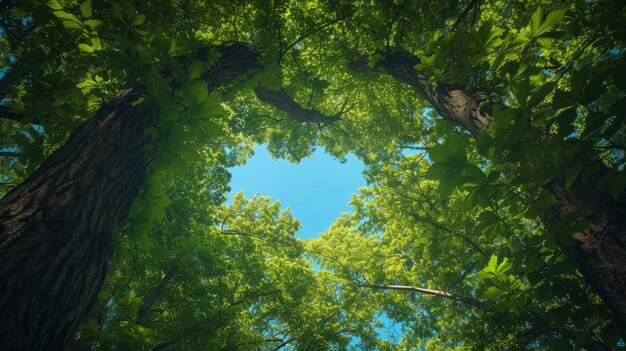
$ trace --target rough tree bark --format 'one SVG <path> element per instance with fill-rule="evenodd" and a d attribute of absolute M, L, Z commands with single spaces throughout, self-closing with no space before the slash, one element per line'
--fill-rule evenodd
<path fill-rule="evenodd" d="M 66 343 L 83 317 L 91 308 L 102 285 L 111 251 L 109 244 L 110 233 L 124 223 L 131 204 L 143 181 L 147 163 L 145 156 L 150 141 L 144 130 L 154 124 L 155 113 L 147 105 L 131 106 L 143 93 L 139 89 L 122 91 L 101 107 L 94 118 L 77 129 L 63 146 L 56 151 L 29 177 L 5 196 L 0 203 L 0 305 L 2 309 L 0 316 L 0 350 L 58 350 Z"/>
<path fill-rule="evenodd" d="M 557 203 L 553 206 L 557 215 L 552 217 L 542 216 L 542 220 L 548 229 L 553 228 L 568 215 L 577 211 L 584 210 L 580 220 L 590 220 L 592 224 L 586 229 L 571 235 L 576 241 L 576 245 L 570 246 L 563 244 L 555 235 L 555 240 L 570 261 L 574 263 L 587 281 L 622 322 L 626 322 L 626 196 L 624 192 L 616 201 L 605 187 L 598 190 L 595 185 L 597 180 L 610 170 L 598 160 L 588 160 L 597 164 L 600 170 L 584 184 L 579 178 L 567 190 L 560 176 L 545 187 L 556 197 Z M 448 84 L 429 84 L 426 76 L 413 68 L 420 60 L 412 54 L 402 51 L 388 55 L 377 64 L 379 68 L 400 81 L 407 84 L 428 101 L 442 118 L 465 129 L 475 137 L 487 130 L 493 120 L 492 105 L 486 93 L 470 91 Z M 351 68 L 361 72 L 371 70 L 367 65 L 367 53 L 363 53 L 359 59 L 351 63 Z"/>
<path fill-rule="evenodd" d="M 329 116 L 324 114 L 318 110 L 313 108 L 307 109 L 302 107 L 300 104 L 293 100 L 284 89 L 271 89 L 261 85 L 258 85 L 255 89 L 256 96 L 262 101 L 271 105 L 280 110 L 289 114 L 292 118 L 301 123 L 316 123 L 327 124 L 338 121 L 341 113 Z"/>
<path fill-rule="evenodd" d="M 101 106 L 94 118 L 77 129 L 63 146 L 50 155 L 34 173 L 0 200 L 0 350 L 60 350 L 72 336 L 76 328 L 95 303 L 106 273 L 107 263 L 111 254 L 110 235 L 113 230 L 121 227 L 127 218 L 128 211 L 144 180 L 147 164 L 145 155 L 151 141 L 144 131 L 155 124 L 155 112 L 148 104 L 132 105 L 143 93 L 140 88 L 121 92 Z M 259 66 L 259 53 L 247 43 L 230 43 L 213 47 L 221 53 L 221 59 L 203 77 L 211 89 L 230 81 Z M 197 57 L 203 57 L 207 49 L 198 51 Z"/>

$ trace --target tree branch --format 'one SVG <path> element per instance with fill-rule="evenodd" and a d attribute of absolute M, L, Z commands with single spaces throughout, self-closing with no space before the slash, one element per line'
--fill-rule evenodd
<path fill-rule="evenodd" d="M 20 157 L 21 154 L 17 152 L 5 151 L 0 151 L 0 157 L 10 157 L 8 158 L 16 157 Z"/>
<path fill-rule="evenodd" d="M 138 317 L 140 320 L 143 319 L 150 309 L 151 307 L 160 295 L 162 291 L 176 274 L 179 270 L 179 265 L 176 261 L 161 280 L 158 285 L 153 288 L 153 289 L 143 301 L 139 309 L 138 313 Z"/>
<path fill-rule="evenodd" d="M 315 29 L 300 36 L 291 43 L 283 50 L 281 50 L 279 57 L 279 63 L 283 56 L 298 43 L 312 35 L 318 33 L 325 28 L 330 26 L 348 17 L 348 15 L 337 16 L 336 18 L 317 27 Z"/>
<path fill-rule="evenodd" d="M 417 71 L 414 67 L 421 62 L 418 57 L 401 49 L 394 48 L 389 54 L 381 53 L 384 57 L 371 68 L 368 64 L 368 53 L 364 52 L 355 60 L 349 64 L 350 69 L 360 72 L 369 72 L 381 69 L 398 80 L 408 84 L 431 104 L 435 111 L 445 120 L 462 127 L 476 137 L 489 126 L 493 119 L 491 111 L 491 103 L 483 104 L 483 102 L 488 101 L 488 93 L 470 91 L 454 85 L 445 83 L 439 83 L 433 84 L 428 81 L 428 76 L 423 72 Z"/>
<path fill-rule="evenodd" d="M 20 122 L 24 121 L 25 117 L 21 115 L 11 111 L 12 110 L 9 106 L 1 105 L 0 106 L 0 118 L 15 121 Z M 40 124 L 37 122 L 33 121 L 33 124 Z"/>
<path fill-rule="evenodd" d="M 314 108 L 306 109 L 299 104 L 282 88 L 277 90 L 260 85 L 258 85 L 254 90 L 258 98 L 262 101 L 270 104 L 280 110 L 289 114 L 293 118 L 299 122 L 304 123 L 314 123 L 329 124 L 340 119 L 341 114 L 343 114 L 343 110 L 331 116 L 326 115 Z"/>
<path fill-rule="evenodd" d="M 244 236 L 256 238 L 264 240 L 265 238 L 259 235 L 251 234 L 242 232 L 235 230 L 223 230 L 219 233 L 226 235 L 243 236 Z"/>
<path fill-rule="evenodd" d="M 480 309 L 484 309 L 484 304 L 480 301 L 472 297 L 464 297 L 449 293 L 445 291 L 421 288 L 413 286 L 397 285 L 371 284 L 373 283 L 359 283 L 360 286 L 378 289 L 388 290 L 392 290 L 407 291 L 416 292 L 427 295 L 441 297 L 453 300 L 459 302 L 471 305 Z"/>

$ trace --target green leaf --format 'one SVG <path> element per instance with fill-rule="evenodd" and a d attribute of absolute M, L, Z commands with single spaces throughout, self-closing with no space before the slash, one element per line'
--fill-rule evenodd
<path fill-rule="evenodd" d="M 30 9 L 25 7 L 17 6 L 11 12 L 11 16 L 19 19 L 27 17 L 31 15 L 31 13 Z"/>
<path fill-rule="evenodd" d="M 539 30 L 544 20 L 544 11 L 543 9 L 540 5 L 532 15 L 530 25 L 531 29 L 531 33 L 534 37 Z"/>
<path fill-rule="evenodd" d="M 80 25 L 82 22 L 77 18 L 73 15 L 67 12 L 63 11 L 55 11 L 53 12 L 55 16 L 61 19 L 70 21 Z"/>
<path fill-rule="evenodd" d="M 461 172 L 465 165 L 461 164 L 449 163 L 441 162 L 443 163 L 435 163 L 429 167 L 425 174 L 425 178 L 429 179 L 438 180 L 446 180 L 452 178 L 456 176 Z"/>
<path fill-rule="evenodd" d="M 507 292 L 494 286 L 493 286 L 491 287 L 490 287 L 482 294 L 483 298 L 488 299 L 493 299 L 500 296 L 504 295 Z"/>
<path fill-rule="evenodd" d="M 92 16 L 92 11 L 91 0 L 85 0 L 80 6 L 80 10 L 81 14 L 84 18 L 88 18 Z"/>
<path fill-rule="evenodd" d="M 588 104 L 598 99 L 601 94 L 605 92 L 606 88 L 603 83 L 608 76 L 608 71 L 599 74 L 589 81 L 589 82 L 584 88 L 581 95 L 580 103 L 584 105 Z"/>
<path fill-rule="evenodd" d="M 84 20 L 83 24 L 92 28 L 93 29 L 97 28 L 99 26 L 104 23 L 103 21 L 94 19 L 89 19 L 85 21 Z"/>
<path fill-rule="evenodd" d="M 568 189 L 578 176 L 583 166 L 583 160 L 578 160 L 574 162 L 574 163 L 564 170 L 564 185 L 566 189 Z"/>
<path fill-rule="evenodd" d="M 565 9 L 561 9 L 552 11 L 546 16 L 539 29 L 535 32 L 535 36 L 541 36 L 549 31 L 553 25 L 561 21 L 564 17 L 567 10 Z"/>
<path fill-rule="evenodd" d="M 555 121 L 558 126 L 558 132 L 559 136 L 563 137 L 571 134 L 574 130 L 572 123 L 576 119 L 577 115 L 576 109 L 575 107 L 571 107 L 562 111 L 556 116 Z"/>
<path fill-rule="evenodd" d="M 538 89 L 535 92 L 530 98 L 528 104 L 528 108 L 531 109 L 538 105 L 545 100 L 548 95 L 553 91 L 556 85 L 556 82 L 549 82 L 544 84 Z"/>
<path fill-rule="evenodd" d="M 47 6 L 53 10 L 62 10 L 63 8 L 58 1 L 54 0 L 50 0 L 46 2 L 46 6 Z"/>
<path fill-rule="evenodd" d="M 146 17 L 144 14 L 136 14 L 132 19 L 130 24 L 132 25 L 130 26 L 138 26 L 142 25 L 145 21 Z"/>
<path fill-rule="evenodd" d="M 495 274 L 497 275 L 501 275 L 507 272 L 511 269 L 512 265 L 509 261 L 508 263 L 508 258 L 505 257 L 500 265 L 499 264 L 496 270 L 495 269 Z"/>
<path fill-rule="evenodd" d="M 521 108 L 527 108 L 527 103 L 528 97 L 530 93 L 530 83 L 528 78 L 516 82 L 517 84 L 512 85 L 512 91 L 517 101 Z"/>
<path fill-rule="evenodd" d="M 540 5 L 531 18 L 531 35 L 536 38 L 541 36 L 546 33 L 548 33 L 553 25 L 559 22 L 564 18 L 567 9 L 563 9 L 552 11 L 546 16 L 544 18 L 544 11 Z"/>
<path fill-rule="evenodd" d="M 78 23 L 73 21 L 67 20 L 63 20 L 62 23 L 63 27 L 67 29 L 71 29 L 71 28 L 83 30 L 81 29 L 83 28 L 81 23 Z"/>
<path fill-rule="evenodd" d="M 130 104 L 132 105 L 130 106 L 135 106 L 139 105 L 144 102 L 145 98 L 143 96 L 139 98 Z"/>
<path fill-rule="evenodd" d="M 187 92 L 193 96 L 193 97 L 199 101 L 203 101 L 208 98 L 208 87 L 206 82 L 199 80 L 194 80 L 187 82 L 183 87 L 183 91 Z M 191 105 L 192 101 L 188 102 L 186 101 L 187 104 Z"/>
<path fill-rule="evenodd" d="M 190 80 L 194 80 L 200 77 L 203 71 L 203 64 L 200 60 L 196 60 L 189 65 L 187 72 L 187 79 Z"/>
<path fill-rule="evenodd" d="M 184 160 L 188 162 L 193 162 L 201 160 L 201 156 L 195 148 L 188 145 L 180 145 L 173 150 L 173 152 L 181 156 Z"/>
<path fill-rule="evenodd" d="M 111 5 L 111 13 L 113 16 L 115 18 L 121 21 L 124 21 L 124 17 L 122 13 L 121 7 L 120 7 L 119 3 L 115 2 L 112 2 Z"/>
<path fill-rule="evenodd" d="M 162 120 L 175 122 L 179 119 L 180 115 L 180 114 L 174 107 L 170 106 L 163 106 L 159 111 L 159 116 Z"/>
<path fill-rule="evenodd" d="M 84 44 L 78 44 L 79 50 L 82 52 L 89 53 L 93 53 L 95 51 L 94 48 L 88 45 Z"/>

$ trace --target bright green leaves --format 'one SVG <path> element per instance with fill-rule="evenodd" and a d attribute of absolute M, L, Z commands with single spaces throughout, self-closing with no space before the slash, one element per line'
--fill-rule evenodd
<path fill-rule="evenodd" d="M 194 137 L 198 139 L 219 137 L 224 135 L 223 127 L 220 125 L 228 115 L 225 109 L 219 104 L 216 92 L 209 96 L 207 85 L 204 81 L 197 80 L 193 80 L 186 83 L 182 88 L 182 102 L 186 107 L 182 118 L 190 124 L 190 131 Z"/>
<path fill-rule="evenodd" d="M 480 168 L 468 162 L 466 149 L 469 144 L 467 139 L 459 135 L 453 134 L 448 137 L 445 144 L 434 146 L 428 150 L 429 156 L 433 163 L 428 169 L 425 175 L 426 178 L 437 180 L 439 181 L 439 191 L 443 197 L 447 197 L 457 188 L 469 183 L 476 183 L 483 182 L 485 178 L 484 174 Z"/>
<path fill-rule="evenodd" d="M 93 75 L 88 73 L 76 86 L 80 91 L 78 102 L 85 104 L 86 110 L 89 111 L 93 111 L 100 107 L 101 103 L 105 101 L 116 89 L 115 82 L 111 80 L 105 80 L 101 75 L 97 74 Z"/>
<path fill-rule="evenodd" d="M 93 53 L 98 50 L 102 49 L 100 38 L 94 37 L 89 39 L 90 43 L 91 44 L 82 44 L 82 43 L 78 45 L 80 51 L 86 53 Z"/>
<path fill-rule="evenodd" d="M 544 40 L 560 36 L 559 33 L 551 32 L 550 31 L 554 25 L 561 21 L 565 17 L 566 9 L 561 9 L 552 11 L 546 16 L 542 7 L 540 5 L 532 16 L 530 23 L 530 30 L 531 36 L 542 44 L 549 42 Z"/>
<path fill-rule="evenodd" d="M 200 78 L 200 77 L 204 70 L 204 63 L 201 61 L 196 60 L 191 63 L 188 67 L 187 72 L 187 79 L 190 81 Z M 205 88 L 206 90 L 206 85 Z"/>
<path fill-rule="evenodd" d="M 476 273 L 479 278 L 492 281 L 490 282 L 494 285 L 487 288 L 482 295 L 485 299 L 491 300 L 495 299 L 499 309 L 514 312 L 518 311 L 520 307 L 524 305 L 526 301 L 526 294 L 523 292 L 527 289 L 523 282 L 512 275 L 505 274 L 513 267 L 505 256 L 499 264 L 497 255 L 492 255 L 488 264 L 484 269 Z"/>
<path fill-rule="evenodd" d="M 87 18 L 91 17 L 92 15 L 92 13 L 91 0 L 85 0 L 80 6 L 80 10 L 82 17 Z"/>
<path fill-rule="evenodd" d="M 150 328 L 143 326 L 136 320 L 139 307 L 141 303 L 141 298 L 136 296 L 135 291 L 127 291 L 120 299 L 115 301 L 116 314 L 131 316 L 133 317 L 110 324 L 109 330 L 102 330 L 95 320 L 90 320 L 80 326 L 79 331 L 82 340 L 97 340 L 98 346 L 102 349 L 113 349 L 115 344 L 120 344 L 126 347 L 138 350 L 150 348 L 154 345 L 154 331 Z M 105 300 L 101 303 L 107 303 L 112 301 Z"/>
<path fill-rule="evenodd" d="M 79 5 L 79 11 L 80 15 L 71 13 L 76 13 L 74 8 L 66 8 L 58 3 L 60 2 L 54 1 L 47 1 L 47 6 L 53 10 L 54 16 L 60 20 L 62 25 L 67 29 L 72 29 L 79 30 L 83 35 L 87 36 L 97 27 L 104 23 L 102 20 L 95 19 L 91 18 L 93 14 L 91 3 L 91 0 L 86 0 Z"/>
<path fill-rule="evenodd" d="M 127 245 L 131 247 L 137 247 L 146 251 L 150 243 L 149 237 L 152 231 L 154 221 L 162 218 L 165 214 L 165 210 L 171 201 L 166 193 L 162 183 L 163 179 L 163 174 L 158 172 L 152 171 L 149 175 L 144 184 L 140 194 L 133 203 L 129 215 L 128 224 L 124 231 L 121 232 L 116 239 L 116 246 Z M 116 261 L 120 262 L 129 259 L 123 250 L 116 256 Z M 124 244 L 123 239 L 129 241 Z"/>
<path fill-rule="evenodd" d="M 478 58 L 493 53 L 496 47 L 501 45 L 505 42 L 502 38 L 503 30 L 495 27 L 493 21 L 485 21 L 478 30 L 470 32 L 470 36 L 474 42 L 473 45 L 470 45 L 470 49 L 476 50 L 478 53 L 477 58 L 470 59 L 478 62 Z"/>
<path fill-rule="evenodd" d="M 484 279 L 494 279 L 503 277 L 505 273 L 509 271 L 512 266 L 507 257 L 503 258 L 502 262 L 498 264 L 498 258 L 496 255 L 492 255 L 487 266 L 482 270 L 476 273 L 478 277 Z"/>
<path fill-rule="evenodd" d="M 562 21 L 568 9 L 561 9 L 552 11 L 546 16 L 542 7 L 540 5 L 530 18 L 530 34 L 533 39 L 537 40 L 538 43 L 547 48 L 551 45 L 554 40 L 559 39 L 564 36 L 564 32 L 551 31 L 552 28 L 558 23 Z"/>
<path fill-rule="evenodd" d="M 147 15 L 141 14 L 135 14 L 130 20 L 130 25 L 134 27 L 136 27 L 141 25 L 145 22 L 146 16 Z"/>
<path fill-rule="evenodd" d="M 54 11 L 54 15 L 59 19 L 60 19 L 63 26 L 68 29 L 82 29 L 83 24 L 82 21 L 72 14 L 68 12 L 59 10 L 60 11 Z"/>

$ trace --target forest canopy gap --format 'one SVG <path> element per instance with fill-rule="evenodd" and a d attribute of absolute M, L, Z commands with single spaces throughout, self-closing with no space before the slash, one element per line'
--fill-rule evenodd
<path fill-rule="evenodd" d="M 626 130 L 625 1 L 381 0 L 139 0 L 117 1 L 65 0 L 7 0 L 0 14 L 0 350 L 624 350 L 626 330 Z M 350 211 L 338 216 L 319 238 L 297 239 L 298 219 L 267 197 L 237 195 L 227 204 L 231 167 L 242 164 L 258 144 L 265 144 L 273 156 L 292 161 L 304 160 L 319 148 L 340 159 L 352 153 L 363 163 L 367 187 L 352 199 Z M 386 319 L 401 326 L 401 337 L 392 340 L 377 333 Z M 303 190 L 314 184 L 304 178 L 295 180 Z"/>

